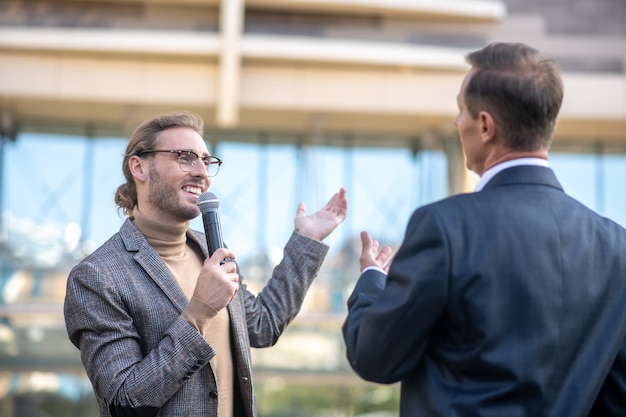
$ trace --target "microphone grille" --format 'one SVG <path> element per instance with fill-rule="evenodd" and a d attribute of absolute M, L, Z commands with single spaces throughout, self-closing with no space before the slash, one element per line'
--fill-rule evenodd
<path fill-rule="evenodd" d="M 205 213 L 209 211 L 217 211 L 219 207 L 219 200 L 215 194 L 211 192 L 205 192 L 200 195 L 197 203 L 199 208 L 201 212 Z"/>

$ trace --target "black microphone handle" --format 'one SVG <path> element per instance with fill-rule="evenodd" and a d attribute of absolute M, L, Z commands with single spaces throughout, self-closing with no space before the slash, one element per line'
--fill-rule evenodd
<path fill-rule="evenodd" d="M 212 256 L 215 251 L 219 248 L 224 247 L 222 236 L 221 225 L 218 210 L 210 210 L 202 213 L 204 227 L 207 243 L 208 248 L 209 256 Z"/>

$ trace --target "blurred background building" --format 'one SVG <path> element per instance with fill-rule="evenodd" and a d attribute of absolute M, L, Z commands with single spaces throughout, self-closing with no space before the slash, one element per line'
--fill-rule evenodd
<path fill-rule="evenodd" d="M 252 352 L 260 417 L 397 415 L 397 387 L 363 383 L 352 373 L 346 361 L 340 331 L 346 299 L 358 275 L 359 231 L 365 228 L 384 243 L 396 246 L 401 242 L 407 219 L 416 207 L 457 192 L 470 190 L 476 178 L 467 172 L 453 122 L 457 110 L 455 98 L 466 69 L 464 55 L 493 41 L 525 41 L 555 58 L 563 70 L 566 94 L 550 160 L 567 192 L 599 212 L 626 225 L 626 39 L 626 2 L 619 0 L 1 0 L 0 13 L 0 417 L 94 417 L 98 413 L 76 349 L 68 341 L 61 312 L 68 269 L 119 229 L 123 220 L 112 201 L 115 190 L 122 182 L 121 163 L 127 137 L 142 120 L 165 111 L 187 109 L 205 118 L 208 148 L 226 162 L 211 188 L 219 197 L 225 241 L 237 254 L 245 280 L 252 289 L 262 287 L 290 234 L 298 201 L 315 211 L 341 186 L 347 187 L 351 207 L 348 219 L 329 240 L 332 250 L 299 316 L 274 348 Z"/>

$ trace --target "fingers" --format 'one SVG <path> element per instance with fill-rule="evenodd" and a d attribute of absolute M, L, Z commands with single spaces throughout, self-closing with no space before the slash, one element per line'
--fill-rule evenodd
<path fill-rule="evenodd" d="M 378 254 L 376 258 L 377 261 L 384 265 L 388 263 L 387 262 L 391 260 L 391 255 L 392 251 L 391 247 L 387 246 L 384 246 Z"/>
<path fill-rule="evenodd" d="M 362 251 L 360 259 L 361 269 L 362 270 L 367 267 L 372 266 L 382 269 L 388 272 L 389 266 L 391 260 L 392 248 L 388 246 L 383 246 L 381 249 L 379 242 L 371 237 L 368 232 L 362 231 L 360 235 L 362 243 Z"/>
<path fill-rule="evenodd" d="M 375 243 L 371 237 L 367 231 L 362 231 L 360 234 L 361 237 L 362 247 L 363 252 L 370 252 L 372 248 L 372 247 Z"/>
<path fill-rule="evenodd" d="M 384 266 L 383 269 L 386 273 L 389 273 L 390 267 L 394 259 L 395 255 L 396 254 L 389 255 Z M 390 247 L 390 251 L 391 253 L 391 249 Z"/>
<path fill-rule="evenodd" d="M 344 220 L 347 214 L 348 206 L 346 195 L 346 190 L 342 187 L 339 192 L 339 193 L 335 195 L 335 201 L 333 206 L 333 210 L 342 221 Z"/>
<path fill-rule="evenodd" d="M 209 262 L 211 265 L 215 264 L 219 265 L 227 263 L 235 259 L 235 254 L 230 249 L 224 248 L 218 248 L 209 259 L 208 257 L 205 262 Z"/>
<path fill-rule="evenodd" d="M 198 298 L 217 312 L 227 306 L 237 294 L 239 289 L 239 276 L 237 272 L 237 266 L 235 262 L 223 262 L 223 260 L 234 256 L 233 252 L 224 248 L 217 250 L 211 257 L 206 259 L 205 263 L 199 276 L 194 291 L 194 297 Z"/>
<path fill-rule="evenodd" d="M 347 208 L 346 190 L 342 187 L 339 191 L 332 196 L 329 200 L 319 211 L 330 211 L 334 213 L 345 212 Z"/>
<path fill-rule="evenodd" d="M 306 214 L 306 208 L 305 204 L 301 202 L 302 203 L 299 203 L 297 208 L 296 217 L 303 216 Z"/>
<path fill-rule="evenodd" d="M 218 276 L 222 276 L 221 280 L 226 283 L 230 282 L 235 285 L 233 288 L 231 300 L 237 292 L 239 284 L 239 275 L 237 272 L 237 266 L 234 261 L 235 255 L 232 251 L 226 248 L 218 248 L 212 256 L 205 261 L 210 269 L 216 270 Z"/>
<path fill-rule="evenodd" d="M 231 295 L 228 301 L 229 303 L 235 297 L 239 289 L 239 275 L 237 272 L 237 267 L 235 263 L 231 261 L 223 264 L 219 267 L 224 269 L 226 273 L 226 278 L 229 282 L 231 286 Z"/>
<path fill-rule="evenodd" d="M 344 220 L 346 216 L 347 212 L 347 205 L 346 190 L 342 187 L 339 191 L 333 195 L 325 205 L 320 209 L 313 215 L 319 215 L 324 213 L 322 212 L 329 212 L 331 213 L 340 219 L 340 222 Z M 300 202 L 297 209 L 296 217 L 302 217 L 306 215 L 306 207 L 304 203 Z"/>
<path fill-rule="evenodd" d="M 342 220 L 346 217 L 347 207 L 346 190 L 342 187 L 339 192 L 334 194 L 324 208 L 324 209 L 332 212 L 342 218 Z"/>
<path fill-rule="evenodd" d="M 231 298 L 230 297 L 229 303 L 234 299 L 237 294 L 239 289 L 239 285 L 238 276 L 237 274 L 232 274 L 236 276 L 230 281 L 233 283 L 233 290 Z"/>

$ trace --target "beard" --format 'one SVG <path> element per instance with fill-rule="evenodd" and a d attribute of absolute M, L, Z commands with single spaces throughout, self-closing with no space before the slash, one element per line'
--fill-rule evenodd
<path fill-rule="evenodd" d="M 150 182 L 149 187 L 148 200 L 151 205 L 164 215 L 173 220 L 184 222 L 189 221 L 198 216 L 200 212 L 198 208 L 194 206 L 188 207 L 182 206 L 179 201 L 179 197 L 180 189 L 173 186 L 162 180 L 160 175 L 152 164 L 150 168 L 149 178 Z"/>

